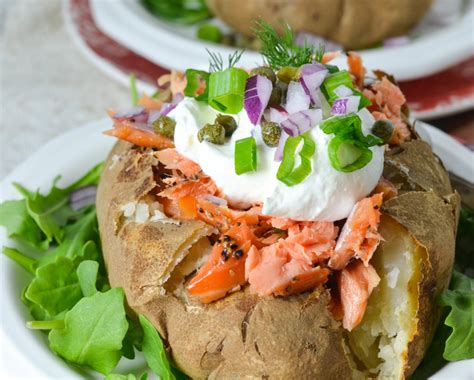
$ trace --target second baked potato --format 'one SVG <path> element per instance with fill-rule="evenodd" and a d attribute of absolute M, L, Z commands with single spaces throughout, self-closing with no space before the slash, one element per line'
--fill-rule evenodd
<path fill-rule="evenodd" d="M 366 48 L 389 37 L 406 34 L 417 23 L 430 7 L 432 0 L 421 0 L 417 1 L 407 0 L 299 0 L 286 1 L 277 0 L 206 0 L 207 5 L 215 15 L 231 27 L 244 35 L 251 36 L 255 21 L 262 19 L 281 32 L 287 22 L 295 32 L 306 32 L 321 36 L 339 43 L 347 49 L 357 49 Z"/>

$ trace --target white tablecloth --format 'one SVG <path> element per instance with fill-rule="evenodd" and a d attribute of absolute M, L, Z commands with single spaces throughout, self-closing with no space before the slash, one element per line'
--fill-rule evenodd
<path fill-rule="evenodd" d="M 0 0 L 0 179 L 4 178 L 14 167 L 48 140 L 65 131 L 82 125 L 87 122 L 104 117 L 106 107 L 125 107 L 130 103 L 128 91 L 104 75 L 78 52 L 66 32 L 62 16 L 60 0 Z M 78 144 L 87 144 L 87 141 L 77 141 Z"/>

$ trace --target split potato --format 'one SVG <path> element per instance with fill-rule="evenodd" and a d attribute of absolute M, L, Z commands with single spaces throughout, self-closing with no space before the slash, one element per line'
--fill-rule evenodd
<path fill-rule="evenodd" d="M 294 0 L 290 1 L 274 0 L 206 0 L 207 5 L 215 15 L 231 27 L 244 35 L 251 36 L 255 20 L 262 19 L 266 21 L 275 28 L 281 31 L 286 22 L 297 32 L 302 31 L 324 37 L 339 43 L 347 49 L 354 49 L 367 48 L 389 37 L 406 34 L 421 18 L 431 6 L 432 0 L 357 0 Z"/>
<path fill-rule="evenodd" d="M 382 280 L 372 294 L 362 323 L 351 332 L 347 332 L 328 310 L 329 290 L 322 288 L 296 296 L 280 297 L 260 297 L 250 294 L 245 288 L 207 306 L 187 298 L 182 286 L 210 248 L 206 237 L 211 231 L 205 223 L 198 221 L 175 222 L 167 219 L 155 220 L 152 216 L 156 201 L 153 196 L 157 163 L 153 150 L 138 148 L 124 142 L 117 142 L 105 165 L 97 196 L 97 210 L 105 261 L 111 286 L 124 288 L 130 310 L 144 315 L 154 324 L 163 338 L 176 365 L 193 379 L 352 379 L 366 378 L 401 379 L 408 377 L 421 361 L 428 346 L 439 318 L 439 310 L 435 302 L 437 295 L 448 286 L 452 270 L 459 197 L 452 189 L 445 169 L 426 143 L 420 140 L 413 140 L 386 152 L 384 175 L 398 187 L 399 195 L 383 204 L 380 230 L 383 240 L 371 261 Z"/>

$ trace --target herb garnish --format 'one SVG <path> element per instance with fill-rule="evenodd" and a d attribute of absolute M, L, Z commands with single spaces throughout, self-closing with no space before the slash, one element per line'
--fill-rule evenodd
<path fill-rule="evenodd" d="M 299 46 L 295 44 L 295 36 L 293 31 L 289 25 L 286 25 L 283 33 L 281 37 L 271 25 L 261 19 L 256 25 L 254 32 L 257 37 L 262 43 L 261 53 L 264 57 L 267 64 L 276 70 L 286 66 L 297 67 L 315 60 L 321 63 L 324 53 L 324 45 L 319 45 L 318 49 L 314 46 L 307 45 L 305 41 L 304 46 Z"/>
<path fill-rule="evenodd" d="M 224 62 L 221 54 L 212 52 L 207 49 L 206 50 L 210 57 L 209 70 L 211 73 L 225 70 L 224 66 Z M 241 58 L 243 53 L 246 50 L 242 49 L 243 50 L 238 50 L 228 56 L 228 64 L 227 68 L 231 68 L 235 66 Z"/>

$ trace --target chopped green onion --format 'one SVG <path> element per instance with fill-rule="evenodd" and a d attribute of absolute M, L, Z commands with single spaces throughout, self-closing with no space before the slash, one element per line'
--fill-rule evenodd
<path fill-rule="evenodd" d="M 339 70 L 338 66 L 335 65 L 325 64 L 324 65 L 330 74 L 332 74 L 338 72 Z"/>
<path fill-rule="evenodd" d="M 213 24 L 208 23 L 203 25 L 202 25 L 198 28 L 197 33 L 197 37 L 202 40 L 218 43 L 222 40 L 222 33 L 219 27 Z"/>
<path fill-rule="evenodd" d="M 340 136 L 344 138 L 348 138 L 357 140 L 368 147 L 376 145 L 382 145 L 384 141 L 380 138 L 371 134 L 365 135 L 362 131 L 362 123 L 360 117 L 353 113 L 342 116 L 333 117 L 323 122 L 320 127 L 325 134 L 335 134 L 336 136 Z"/>
<path fill-rule="evenodd" d="M 185 73 L 187 82 L 186 86 L 184 90 L 184 95 L 189 97 L 193 97 L 197 100 L 202 101 L 207 101 L 208 97 L 208 85 L 210 73 L 204 71 L 192 69 L 187 69 Z"/>
<path fill-rule="evenodd" d="M 339 86 L 343 85 L 349 87 L 350 89 L 354 89 L 353 83 L 349 73 L 347 70 L 342 70 L 328 75 L 320 87 L 327 100 L 331 105 L 338 97 L 334 90 L 338 88 Z"/>
<path fill-rule="evenodd" d="M 254 137 L 248 137 L 236 141 L 235 144 L 234 162 L 236 175 L 240 175 L 251 171 L 255 171 L 257 167 L 256 146 L 256 142 Z"/>
<path fill-rule="evenodd" d="M 282 161 L 277 172 L 277 179 L 289 186 L 294 186 L 304 181 L 312 171 L 312 166 L 311 157 L 315 154 L 316 146 L 314 142 L 306 133 L 297 137 L 289 137 L 285 143 Z M 299 165 L 295 167 L 296 159 L 296 154 L 300 156 L 300 161 Z M 301 150 L 297 153 L 298 148 L 302 145 Z"/>
<path fill-rule="evenodd" d="M 130 84 L 131 98 L 133 106 L 138 104 L 139 97 L 137 88 L 136 83 L 136 78 L 135 74 L 131 74 L 129 78 Z"/>
<path fill-rule="evenodd" d="M 209 90 L 208 103 L 214 108 L 221 112 L 224 112 L 230 114 L 236 114 L 242 110 L 243 105 L 246 81 L 248 77 L 247 71 L 232 67 L 223 71 L 211 73 L 209 79 Z"/>
<path fill-rule="evenodd" d="M 372 160 L 372 151 L 359 141 L 357 140 L 344 138 L 343 136 L 335 136 L 330 142 L 328 148 L 328 153 L 331 164 L 335 170 L 343 172 L 351 172 L 359 169 L 367 165 Z"/>

